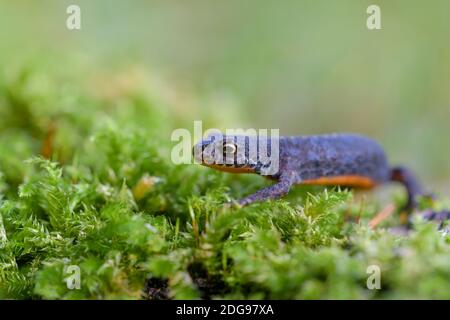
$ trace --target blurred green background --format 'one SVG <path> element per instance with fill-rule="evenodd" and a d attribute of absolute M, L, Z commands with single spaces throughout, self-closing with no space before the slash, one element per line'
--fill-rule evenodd
<path fill-rule="evenodd" d="M 448 17 L 450 0 L 416 1 L 409 0 L 371 1 L 349 0 L 279 1 L 235 0 L 219 1 L 203 0 L 125 1 L 111 0 L 81 1 L 14 1 L 0 0 L 0 58 L 2 73 L 34 60 L 45 60 L 49 68 L 74 68 L 73 61 L 84 61 L 107 70 L 123 65 L 133 65 L 142 72 L 163 80 L 179 100 L 190 101 L 183 110 L 167 109 L 176 118 L 181 118 L 186 125 L 204 117 L 214 118 L 213 124 L 222 128 L 229 127 L 280 128 L 282 134 L 300 135 L 340 131 L 364 133 L 378 139 L 386 148 L 392 162 L 409 165 L 435 190 L 450 194 L 449 138 L 450 134 L 450 25 Z M 69 4 L 78 4 L 81 8 L 82 30 L 70 31 L 65 28 L 66 9 Z M 374 2 L 381 7 L 382 30 L 369 31 L 366 27 L 366 8 Z M 96 82 L 90 85 L 96 91 Z"/>

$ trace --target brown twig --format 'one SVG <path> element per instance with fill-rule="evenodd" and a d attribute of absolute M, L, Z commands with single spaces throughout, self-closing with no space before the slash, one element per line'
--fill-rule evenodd
<path fill-rule="evenodd" d="M 372 229 L 376 228 L 376 226 L 389 217 L 395 210 L 395 206 L 392 204 L 388 204 L 385 208 L 378 213 L 374 218 L 370 220 L 369 225 L 370 228 Z"/>
<path fill-rule="evenodd" d="M 49 159 L 51 158 L 54 151 L 54 140 L 56 132 L 56 126 L 55 122 L 51 122 L 48 127 L 47 130 L 41 149 L 41 154 L 44 158 Z"/>

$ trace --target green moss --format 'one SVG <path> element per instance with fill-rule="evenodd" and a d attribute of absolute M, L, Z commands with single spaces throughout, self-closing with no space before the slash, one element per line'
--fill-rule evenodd
<path fill-rule="evenodd" d="M 261 177 L 227 175 L 194 165 L 175 166 L 170 160 L 170 132 L 178 125 L 192 126 L 171 115 L 180 106 L 138 86 L 121 91 L 111 86 L 114 97 L 91 94 L 77 73 L 43 75 L 40 70 L 32 69 L 1 81 L 0 170 L 0 297 L 45 299 L 234 298 L 308 299 L 319 298 L 450 298 L 450 238 L 437 231 L 435 224 L 416 220 L 414 231 L 407 237 L 388 233 L 387 226 L 398 224 L 398 219 L 391 219 L 374 231 L 366 226 L 377 209 L 376 203 L 362 207 L 349 191 L 315 188 L 297 188 L 288 198 L 239 209 L 225 209 L 220 205 L 231 198 L 238 198 L 267 184 Z M 376 264 L 382 271 L 381 290 L 367 290 L 367 268 Z M 81 289 L 68 289 L 66 269 L 72 265 L 80 267 Z M 51 161 L 38 156 L 48 135 L 52 134 Z"/>

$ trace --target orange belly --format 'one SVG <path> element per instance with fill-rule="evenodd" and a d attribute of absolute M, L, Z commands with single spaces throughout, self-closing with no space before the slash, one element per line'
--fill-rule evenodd
<path fill-rule="evenodd" d="M 354 175 L 347 175 L 345 176 L 337 176 L 323 177 L 315 179 L 306 180 L 300 183 L 302 184 L 311 185 L 334 185 L 354 187 L 368 189 L 373 188 L 377 183 L 371 179 L 367 177 Z"/>

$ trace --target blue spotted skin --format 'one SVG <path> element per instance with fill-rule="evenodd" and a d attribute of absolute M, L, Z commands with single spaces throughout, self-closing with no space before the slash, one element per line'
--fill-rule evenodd
<path fill-rule="evenodd" d="M 401 183 L 408 192 L 408 200 L 405 207 L 410 210 L 416 205 L 416 196 L 424 194 L 422 187 L 412 172 L 406 168 L 400 167 L 391 168 L 388 163 L 382 147 L 375 141 L 365 136 L 354 134 L 330 134 L 326 135 L 282 137 L 279 138 L 279 162 L 278 171 L 265 177 L 273 179 L 276 183 L 238 201 L 239 205 L 247 205 L 257 201 L 280 198 L 288 192 L 294 184 L 311 184 L 342 185 L 352 187 L 363 187 L 368 188 L 381 184 L 393 181 Z M 199 142 L 194 148 L 200 151 L 201 156 L 200 163 L 206 166 L 223 171 L 238 173 L 252 173 L 261 174 L 264 165 L 258 160 L 251 160 L 249 156 L 249 145 L 252 141 L 258 145 L 258 153 L 260 149 L 256 136 L 225 136 L 221 138 L 210 137 Z M 244 155 L 236 153 L 234 157 L 234 162 L 225 164 L 207 164 L 204 159 L 213 159 L 217 150 L 221 150 L 222 146 L 225 154 L 225 145 L 230 141 L 239 149 L 245 150 Z M 243 155 L 245 159 L 245 163 L 237 161 L 238 157 L 241 161 Z M 213 146 L 217 149 L 207 148 Z"/>
<path fill-rule="evenodd" d="M 280 168 L 279 177 L 285 172 L 294 172 L 295 179 L 293 183 L 301 183 L 306 180 L 312 180 L 325 177 L 348 176 L 360 176 L 369 178 L 375 184 L 384 183 L 390 179 L 390 169 L 383 150 L 380 145 L 371 139 L 360 135 L 350 134 L 333 134 L 329 135 L 288 137 L 281 137 L 279 142 L 280 150 Z"/>
<path fill-rule="evenodd" d="M 363 187 L 362 182 L 371 186 L 389 181 L 391 177 L 391 171 L 382 148 L 372 139 L 360 135 L 350 134 L 331 134 L 330 135 L 279 137 L 279 149 L 280 155 L 279 172 L 269 177 L 278 181 L 278 182 L 238 201 L 239 204 L 243 206 L 259 201 L 278 198 L 288 193 L 292 185 L 305 183 L 314 184 L 323 184 L 321 182 L 327 181 L 326 185 L 334 185 L 331 178 L 348 177 L 353 177 L 353 183 L 341 184 L 351 187 Z"/>
<path fill-rule="evenodd" d="M 259 201 L 279 198 L 288 193 L 291 187 L 296 184 L 333 184 L 354 187 L 372 187 L 382 183 L 397 182 L 403 185 L 407 192 L 408 197 L 404 209 L 410 213 L 417 205 L 417 197 L 425 194 L 419 181 L 409 169 L 404 167 L 390 167 L 386 159 L 385 153 L 378 143 L 367 137 L 355 134 L 330 134 L 328 135 L 284 137 L 279 137 L 279 162 L 278 171 L 266 176 L 276 181 L 276 183 L 238 201 L 239 205 L 243 206 Z M 258 158 L 253 160 L 249 153 L 249 144 L 253 141 L 258 147 L 258 154 L 261 150 L 256 136 L 228 136 L 216 139 L 210 137 L 199 142 L 193 149 L 194 157 L 203 165 L 224 171 L 239 173 L 251 173 L 262 174 L 267 165 Z M 233 152 L 231 163 L 217 164 L 206 163 L 205 159 L 213 159 L 217 150 L 227 153 L 225 146 L 231 142 L 234 146 L 231 150 L 244 150 L 244 153 Z M 450 211 L 436 212 L 429 210 L 421 214 L 425 219 L 440 221 L 441 229 L 444 225 L 444 221 L 450 219 Z M 446 232 L 450 233 L 450 226 L 447 226 Z M 269 142 L 267 148 L 271 154 Z M 213 145 L 216 149 L 208 150 Z"/>

